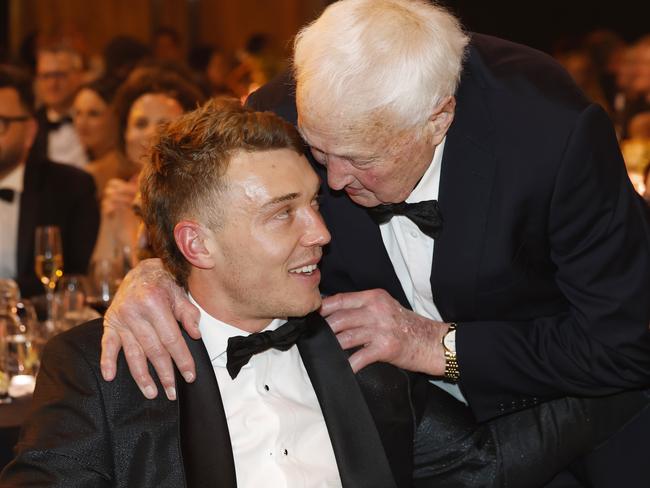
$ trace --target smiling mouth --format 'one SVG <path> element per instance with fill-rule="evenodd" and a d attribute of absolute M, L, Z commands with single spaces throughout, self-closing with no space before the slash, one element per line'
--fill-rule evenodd
<path fill-rule="evenodd" d="M 311 275 L 316 270 L 318 269 L 317 264 L 310 264 L 312 265 L 307 265 L 297 268 L 291 269 L 290 268 L 289 273 Z"/>

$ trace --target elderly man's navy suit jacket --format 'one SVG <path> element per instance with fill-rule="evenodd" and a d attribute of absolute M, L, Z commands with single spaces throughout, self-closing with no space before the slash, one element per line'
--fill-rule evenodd
<path fill-rule="evenodd" d="M 435 244 L 431 282 L 434 301 L 444 320 L 458 322 L 457 343 L 462 389 L 479 421 L 565 395 L 594 396 L 650 385 L 650 233 L 644 206 L 630 185 L 611 124 L 601 107 L 589 103 L 567 75 L 550 57 L 526 47 L 482 35 L 473 35 L 456 97 L 458 107 L 446 138 L 438 199 L 445 226 Z M 332 192 L 324 183 L 321 210 L 333 237 L 322 263 L 322 292 L 329 294 L 382 287 L 407 308 L 408 303 L 384 247 L 378 226 L 342 192 Z M 297 123 L 293 80 L 287 74 L 251 96 L 249 104 L 258 109 L 274 111 L 292 123 Z M 325 182 L 325 170 L 309 157 Z"/>

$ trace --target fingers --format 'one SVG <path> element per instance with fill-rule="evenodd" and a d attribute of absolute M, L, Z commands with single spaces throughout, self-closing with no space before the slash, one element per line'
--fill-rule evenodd
<path fill-rule="evenodd" d="M 101 347 L 100 370 L 105 381 L 111 381 L 115 378 L 117 357 L 121 347 L 121 343 L 119 335 L 115 330 L 105 325 L 102 338 Z"/>
<path fill-rule="evenodd" d="M 191 304 L 182 304 L 187 298 L 165 270 L 160 260 L 152 259 L 143 261 L 126 275 L 105 316 L 105 330 L 102 345 L 102 373 L 105 378 L 114 378 L 116 369 L 116 362 L 120 345 L 124 348 L 124 354 L 130 371 L 145 397 L 152 398 L 158 394 L 157 389 L 149 371 L 147 360 L 151 363 L 169 399 L 176 399 L 175 379 L 173 362 L 175 362 L 184 378 L 191 382 L 195 377 L 195 366 L 173 312 L 173 307 L 179 307 L 182 311 L 181 315 L 187 320 L 198 322 L 196 316 L 197 312 Z"/>
<path fill-rule="evenodd" d="M 351 329 L 336 334 L 337 339 L 343 350 L 345 350 L 360 346 L 365 346 L 372 342 L 376 335 L 370 328 L 362 327 L 359 327 Z"/>
<path fill-rule="evenodd" d="M 138 374 L 134 378 L 143 391 L 145 387 L 155 386 L 150 380 L 149 372 L 141 369 L 139 353 L 143 354 L 151 363 L 169 399 L 175 399 L 175 380 L 173 362 L 177 364 L 178 369 L 186 380 L 193 381 L 195 374 L 194 363 L 172 311 L 171 305 L 168 300 L 160 297 L 152 297 L 143 303 L 146 308 L 147 315 L 146 319 L 136 320 L 130 323 L 129 331 L 138 347 L 130 351 L 131 357 L 127 352 L 125 343 L 125 353 L 131 371 Z M 125 338 L 122 334 L 123 343 Z"/>
<path fill-rule="evenodd" d="M 376 319 L 367 308 L 359 308 L 357 309 L 344 309 L 336 311 L 326 317 L 326 321 L 335 334 L 338 334 L 343 331 L 350 329 L 367 325 Z"/>
<path fill-rule="evenodd" d="M 354 353 L 349 358 L 349 363 L 354 373 L 356 373 L 367 366 L 374 363 L 382 360 L 381 350 L 377 347 L 369 346 L 360 349 Z"/>
<path fill-rule="evenodd" d="M 144 396 L 148 399 L 152 399 L 156 397 L 158 393 L 157 387 L 150 374 L 145 353 L 140 345 L 133 335 L 127 331 L 123 331 L 120 337 L 122 341 L 125 356 L 130 373 Z"/>
<path fill-rule="evenodd" d="M 176 319 L 181 323 L 188 334 L 194 339 L 199 339 L 201 336 L 198 326 L 200 318 L 200 313 L 197 307 L 194 306 L 180 288 L 173 292 L 174 305 L 173 308 Z"/>
<path fill-rule="evenodd" d="M 327 317 L 337 311 L 346 309 L 359 308 L 365 305 L 376 296 L 379 296 L 381 293 L 386 294 L 383 290 L 366 290 L 368 291 L 341 293 L 323 298 L 320 313 L 323 317 Z"/>

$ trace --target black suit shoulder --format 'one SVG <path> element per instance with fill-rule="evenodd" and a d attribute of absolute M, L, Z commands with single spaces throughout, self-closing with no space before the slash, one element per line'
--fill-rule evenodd
<path fill-rule="evenodd" d="M 554 107 L 581 113 L 590 103 L 565 69 L 551 56 L 530 47 L 487 35 L 476 33 L 472 35 L 462 77 L 470 76 L 479 82 L 485 90 L 495 89 L 501 97 L 510 98 L 540 96 L 544 101 L 543 107 Z"/>
<path fill-rule="evenodd" d="M 131 377 L 122 352 L 118 358 L 116 379 L 108 383 L 102 379 L 99 364 L 102 329 L 102 319 L 97 319 L 55 336 L 45 347 L 31 411 L 23 427 L 17 449 L 17 457 L 7 467 L 0 478 L 0 486 L 106 487 L 178 487 L 184 484 L 183 471 L 179 446 L 177 404 L 166 400 L 163 395 L 153 400 L 146 400 Z"/>
<path fill-rule="evenodd" d="M 30 296 L 42 292 L 42 287 L 33 270 L 35 228 L 38 226 L 51 225 L 60 227 L 63 249 L 64 269 L 67 274 L 85 274 L 87 269 L 97 236 L 100 216 L 94 181 L 91 175 L 80 169 L 46 160 L 40 160 L 32 156 L 25 165 L 24 190 L 21 197 L 21 203 L 18 242 L 17 280 L 24 296 Z"/>

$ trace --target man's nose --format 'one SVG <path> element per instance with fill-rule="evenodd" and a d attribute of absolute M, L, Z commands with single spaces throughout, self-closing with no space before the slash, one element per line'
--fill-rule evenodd
<path fill-rule="evenodd" d="M 350 173 L 349 163 L 343 159 L 335 156 L 329 156 L 327 163 L 327 178 L 329 187 L 335 190 L 341 190 L 353 181 L 354 177 Z"/>
<path fill-rule="evenodd" d="M 303 245 L 306 247 L 323 246 L 330 242 L 331 236 L 320 213 L 316 210 L 312 209 L 309 214 L 306 229 L 303 238 Z"/>

